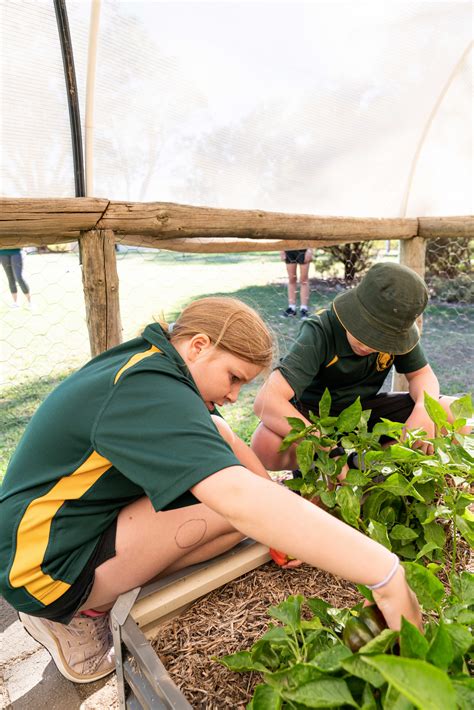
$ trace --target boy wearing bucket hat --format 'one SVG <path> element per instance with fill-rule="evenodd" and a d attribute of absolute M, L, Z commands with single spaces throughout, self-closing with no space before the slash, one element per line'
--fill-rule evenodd
<path fill-rule="evenodd" d="M 413 271 L 405 266 L 389 263 L 379 263 L 372 267 L 358 286 L 336 297 L 331 306 L 319 312 L 303 323 L 297 340 L 259 392 L 255 402 L 255 413 L 262 419 L 252 439 L 252 447 L 268 470 L 296 469 L 295 447 L 279 452 L 281 441 L 291 430 L 286 417 L 299 417 L 309 424 L 308 411 L 317 412 L 320 399 L 327 387 L 332 397 L 331 415 L 337 415 L 360 395 L 363 409 L 370 409 L 369 429 L 382 418 L 405 423 L 407 428 L 423 428 L 429 436 L 434 436 L 434 426 L 424 407 L 424 391 L 434 398 L 439 399 L 439 383 L 419 343 L 420 335 L 415 321 L 426 308 L 428 293 L 424 281 Z M 408 393 L 379 393 L 392 365 L 408 379 Z M 442 396 L 439 401 L 451 417 L 449 406 L 454 399 Z"/>

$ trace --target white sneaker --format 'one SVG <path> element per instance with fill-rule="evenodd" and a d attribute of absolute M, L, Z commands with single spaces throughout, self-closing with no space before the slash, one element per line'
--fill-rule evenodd
<path fill-rule="evenodd" d="M 115 670 L 115 661 L 112 637 L 109 627 L 109 614 L 92 618 L 79 613 L 66 625 L 20 612 L 19 617 L 28 633 L 48 650 L 61 674 L 68 679 L 77 683 L 87 683 L 100 679 Z"/>

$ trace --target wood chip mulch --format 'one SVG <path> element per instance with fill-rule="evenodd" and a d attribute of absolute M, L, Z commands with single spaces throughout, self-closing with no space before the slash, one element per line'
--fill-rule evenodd
<path fill-rule="evenodd" d="M 210 658 L 249 649 L 263 634 L 272 620 L 266 613 L 269 606 L 278 604 L 291 594 L 301 594 L 307 598 L 321 597 L 335 607 L 351 606 L 362 599 L 356 589 L 348 583 L 318 569 L 305 565 L 293 570 L 282 570 L 271 562 L 235 580 L 203 597 L 186 610 L 181 616 L 163 625 L 152 644 L 172 679 L 196 710 L 243 710 L 252 697 L 254 686 L 262 680 L 258 673 L 242 674 L 231 672 Z"/>

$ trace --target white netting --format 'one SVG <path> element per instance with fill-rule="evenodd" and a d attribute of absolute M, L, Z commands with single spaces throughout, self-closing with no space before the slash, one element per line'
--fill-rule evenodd
<path fill-rule="evenodd" d="M 131 2 L 112 0 L 101 3 L 95 92 L 94 195 L 127 200 L 161 200 L 214 206 L 344 215 L 399 216 L 409 187 L 408 214 L 468 214 L 472 209 L 472 51 L 467 50 L 471 41 L 472 7 L 469 2 L 239 2 Z M 73 194 L 70 144 L 61 57 L 52 1 L 11 0 L 3 5 L 5 66 L 3 72 L 3 144 L 6 148 L 2 176 L 3 194 L 15 196 L 53 196 Z M 82 119 L 84 123 L 90 3 L 86 0 L 67 2 L 73 44 Z M 422 147 L 412 181 L 410 175 L 418 148 Z"/>

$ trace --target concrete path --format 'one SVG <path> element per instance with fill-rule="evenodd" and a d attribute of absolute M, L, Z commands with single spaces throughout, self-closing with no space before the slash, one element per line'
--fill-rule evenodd
<path fill-rule="evenodd" d="M 118 706 L 115 674 L 94 683 L 82 684 L 74 684 L 63 677 L 57 670 L 48 652 L 26 633 L 13 608 L 0 596 L 0 710 L 115 710 Z"/>

